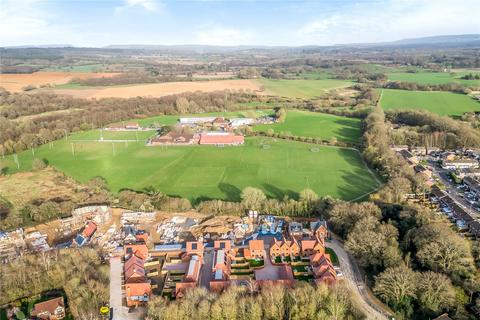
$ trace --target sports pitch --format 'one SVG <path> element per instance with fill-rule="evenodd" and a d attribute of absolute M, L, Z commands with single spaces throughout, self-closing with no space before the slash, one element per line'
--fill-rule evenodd
<path fill-rule="evenodd" d="M 260 187 L 269 197 L 282 198 L 286 195 L 296 197 L 303 188 L 310 188 L 323 196 L 329 195 L 347 200 L 354 199 L 377 188 L 376 180 L 364 165 L 357 151 L 348 149 L 326 147 L 290 141 L 259 138 L 247 138 L 245 145 L 236 147 L 192 146 L 147 147 L 143 142 L 73 142 L 87 133 L 69 136 L 69 140 L 61 140 L 48 145 L 44 145 L 35 150 L 35 157 L 47 159 L 50 164 L 81 182 L 85 182 L 96 176 L 103 176 L 107 181 L 111 190 L 117 192 L 125 187 L 138 190 L 152 185 L 167 194 L 185 197 L 195 202 L 204 199 L 223 199 L 237 201 L 243 188 L 247 186 Z M 31 170 L 33 155 L 31 151 L 26 151 L 18 155 L 21 172 Z M 17 168 L 12 156 L 8 156 L 1 164 L 9 167 L 9 172 L 16 172 Z M 318 148 L 317 152 L 312 152 L 312 148 Z"/>
<path fill-rule="evenodd" d="M 480 111 L 480 103 L 466 95 L 447 92 L 441 92 L 413 91 L 389 89 L 384 89 L 381 97 L 380 104 L 385 110 L 396 109 L 421 109 L 436 113 L 440 115 L 461 115 L 466 112 Z"/>
<path fill-rule="evenodd" d="M 361 134 L 361 123 L 359 119 L 349 118 L 326 114 L 320 113 L 296 110 L 288 110 L 285 122 L 272 124 L 260 125 L 254 127 L 254 131 L 266 131 L 270 128 L 274 130 L 275 133 L 290 132 L 292 135 L 299 136 L 321 138 L 327 140 L 334 137 L 340 141 L 355 143 L 359 141 Z"/>

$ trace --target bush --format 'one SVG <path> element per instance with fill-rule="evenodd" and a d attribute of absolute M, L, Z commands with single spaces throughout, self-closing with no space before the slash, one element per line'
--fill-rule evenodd
<path fill-rule="evenodd" d="M 45 160 L 43 159 L 35 158 L 32 163 L 32 170 L 37 171 L 44 169 L 47 167 L 47 164 Z"/>

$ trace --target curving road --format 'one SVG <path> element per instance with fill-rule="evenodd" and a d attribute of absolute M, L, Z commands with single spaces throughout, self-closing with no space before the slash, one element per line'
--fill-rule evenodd
<path fill-rule="evenodd" d="M 384 305 L 379 302 L 374 300 L 369 294 L 366 288 L 366 284 L 364 283 L 363 278 L 355 261 L 345 250 L 342 243 L 333 237 L 330 242 L 326 242 L 326 246 L 334 250 L 338 258 L 343 276 L 343 280 L 354 296 L 352 297 L 354 301 L 358 302 L 360 308 L 365 314 L 367 319 L 382 320 L 391 318 L 391 314 L 386 310 Z"/>

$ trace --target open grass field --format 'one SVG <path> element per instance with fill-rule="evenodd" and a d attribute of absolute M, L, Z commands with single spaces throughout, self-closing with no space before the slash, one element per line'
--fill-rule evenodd
<path fill-rule="evenodd" d="M 166 194 L 186 197 L 194 201 L 205 199 L 218 199 L 239 200 L 241 190 L 247 186 L 260 187 L 270 197 L 282 198 L 285 194 L 295 198 L 302 189 L 309 187 L 321 195 L 329 195 L 348 200 L 353 199 L 373 190 L 378 186 L 376 180 L 364 165 L 357 151 L 348 149 L 325 147 L 290 141 L 256 138 L 247 138 L 244 146 L 234 147 L 194 146 L 146 147 L 144 142 L 117 143 L 105 142 L 72 142 L 82 138 L 82 134 L 71 136 L 68 141 L 64 140 L 57 141 L 50 145 L 43 145 L 35 151 L 35 157 L 47 159 L 50 164 L 81 182 L 85 182 L 94 177 L 100 175 L 106 178 L 112 191 L 116 192 L 123 188 L 141 189 L 148 186 L 154 186 Z M 20 171 L 30 171 L 33 158 L 32 152 L 27 151 L 18 155 Z M 0 161 L 3 166 L 8 166 L 10 172 L 19 171 L 11 155 Z M 311 152 L 312 147 L 319 148 L 318 152 Z M 268 144 L 270 148 L 264 149 L 262 144 Z"/>
<path fill-rule="evenodd" d="M 349 118 L 326 114 L 320 113 L 297 110 L 288 110 L 285 122 L 265 125 L 259 125 L 254 127 L 254 131 L 265 131 L 270 128 L 274 130 L 275 133 L 288 132 L 295 136 L 316 137 L 324 139 L 329 139 L 333 137 L 337 138 L 337 140 L 347 142 L 358 142 L 361 135 L 360 126 L 361 124 L 359 119 Z"/>
<path fill-rule="evenodd" d="M 332 79 L 310 80 L 279 80 L 261 79 L 257 82 L 265 88 L 265 94 L 276 95 L 294 98 L 313 98 L 321 96 L 329 90 L 351 86 L 352 82 Z"/>
<path fill-rule="evenodd" d="M 129 98 L 140 96 L 148 96 L 157 97 L 195 91 L 210 92 L 224 90 L 249 90 L 254 92 L 260 90 L 260 85 L 254 81 L 248 80 L 214 80 L 210 81 L 194 81 L 176 82 L 145 84 L 140 84 L 119 86 L 99 87 L 80 86 L 73 84 L 68 86 L 52 89 L 47 89 L 59 94 L 64 94 L 73 96 L 79 98 L 97 98 L 97 99 L 110 97 Z"/>
<path fill-rule="evenodd" d="M 22 91 L 22 88 L 29 85 L 37 86 L 50 85 L 58 85 L 65 84 L 76 78 L 80 78 L 84 79 L 87 78 L 110 77 L 119 73 L 103 73 L 81 72 L 36 72 L 31 74 L 0 74 L 0 86 L 11 92 L 18 92 Z"/>
<path fill-rule="evenodd" d="M 401 72 L 388 73 L 388 80 L 393 81 L 409 82 L 421 84 L 436 84 L 457 83 L 462 84 L 466 86 L 473 86 L 475 87 L 480 86 L 480 80 L 467 80 L 459 79 L 463 76 L 469 72 L 458 72 L 454 73 L 442 72 L 419 72 L 415 73 Z"/>
<path fill-rule="evenodd" d="M 380 104 L 385 110 L 396 109 L 420 109 L 430 111 L 442 115 L 461 115 L 466 112 L 480 111 L 480 103 L 466 95 L 458 94 L 447 92 L 437 92 L 415 91 L 384 89 L 380 102 Z"/>

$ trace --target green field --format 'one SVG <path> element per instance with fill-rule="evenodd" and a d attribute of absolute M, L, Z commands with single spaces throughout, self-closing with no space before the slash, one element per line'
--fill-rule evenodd
<path fill-rule="evenodd" d="M 385 110 L 396 109 L 421 109 L 433 112 L 442 115 L 461 115 L 466 112 L 476 111 L 480 111 L 480 103 L 476 101 L 472 98 L 466 95 L 458 94 L 447 92 L 408 91 L 404 90 L 384 89 L 381 97 L 380 104 Z"/>
<path fill-rule="evenodd" d="M 457 83 L 462 84 L 467 86 L 471 86 L 475 87 L 480 86 L 480 80 L 467 80 L 459 79 L 464 75 L 469 72 L 454 73 L 442 72 L 419 72 L 415 73 L 401 72 L 388 73 L 388 80 L 393 81 L 409 82 L 421 84 L 438 84 Z"/>
<path fill-rule="evenodd" d="M 309 80 L 282 80 L 260 79 L 259 82 L 265 89 L 268 94 L 276 95 L 293 98 L 313 98 L 322 96 L 327 91 L 332 89 L 346 87 L 350 86 L 353 82 L 333 79 Z"/>
<path fill-rule="evenodd" d="M 326 114 L 296 110 L 288 110 L 285 122 L 266 125 L 259 125 L 254 127 L 255 131 L 265 131 L 271 127 L 275 133 L 288 132 L 295 136 L 316 137 L 329 140 L 332 136 L 341 141 L 354 143 L 359 141 L 361 134 L 360 128 L 361 124 L 359 119 L 349 118 Z"/>
<path fill-rule="evenodd" d="M 70 136 L 68 141 L 64 140 L 57 141 L 50 145 L 44 145 L 35 150 L 35 157 L 47 159 L 50 164 L 81 182 L 85 182 L 96 176 L 105 176 L 112 191 L 116 192 L 123 188 L 141 189 L 148 186 L 155 186 L 164 193 L 186 197 L 194 201 L 213 198 L 218 199 L 239 200 L 241 190 L 247 186 L 260 187 L 270 197 L 282 198 L 286 195 L 294 197 L 303 189 L 309 187 L 321 195 L 329 195 L 347 200 L 356 198 L 376 188 L 377 184 L 374 178 L 364 165 L 357 151 L 348 149 L 325 147 L 290 141 L 258 138 L 247 138 L 244 146 L 234 147 L 195 146 L 147 147 L 143 142 L 117 143 L 105 142 L 72 142 L 83 139 L 90 132 Z M 33 156 L 31 151 L 26 151 L 18 155 L 21 171 L 30 171 Z M 1 161 L 2 166 L 8 166 L 10 174 L 18 170 L 11 155 Z M 311 147 L 319 148 L 319 152 L 310 151 Z M 262 144 L 268 144 L 271 148 L 263 149 Z"/>

